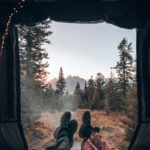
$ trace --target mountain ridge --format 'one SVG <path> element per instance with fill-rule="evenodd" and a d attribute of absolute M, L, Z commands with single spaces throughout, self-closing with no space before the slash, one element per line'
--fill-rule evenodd
<path fill-rule="evenodd" d="M 85 84 L 86 80 L 85 79 L 78 76 L 70 76 L 72 75 L 69 76 L 65 78 L 66 84 L 65 92 L 66 91 L 67 91 L 71 94 L 75 93 L 74 92 L 74 90 L 76 86 L 77 82 L 79 82 L 81 90 L 82 89 L 84 89 Z M 57 78 L 54 78 L 50 80 L 49 83 L 51 84 L 52 88 L 54 88 L 55 90 L 56 86 Z"/>

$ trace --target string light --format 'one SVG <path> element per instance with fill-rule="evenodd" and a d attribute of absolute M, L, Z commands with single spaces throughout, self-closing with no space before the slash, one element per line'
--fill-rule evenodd
<path fill-rule="evenodd" d="M 14 16 L 19 12 L 21 12 L 22 9 L 26 1 L 27 0 L 22 0 L 18 2 L 17 6 L 13 8 L 11 13 L 10 14 L 6 23 L 6 24 L 3 35 L 2 34 L 2 39 L 0 47 L 0 55 L 1 57 L 4 47 L 6 38 L 7 38 L 8 33 L 10 24 Z"/>

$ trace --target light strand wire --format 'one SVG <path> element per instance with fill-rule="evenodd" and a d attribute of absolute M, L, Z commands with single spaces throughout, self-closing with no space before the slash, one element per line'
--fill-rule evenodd
<path fill-rule="evenodd" d="M 2 55 L 5 43 L 6 39 L 8 35 L 10 25 L 13 18 L 17 13 L 21 12 L 22 9 L 26 1 L 27 0 L 22 0 L 17 3 L 17 6 L 14 7 L 11 12 L 6 23 L 6 25 L 4 29 L 4 32 L 2 36 L 0 47 L 0 57 Z"/>

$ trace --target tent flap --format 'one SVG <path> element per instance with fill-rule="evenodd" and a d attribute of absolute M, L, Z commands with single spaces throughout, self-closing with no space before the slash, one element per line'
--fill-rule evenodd
<path fill-rule="evenodd" d="M 0 149 L 5 150 L 25 150 L 25 146 L 21 135 L 19 130 L 18 125 L 17 123 L 3 123 L 5 124 L 0 124 Z"/>
<path fill-rule="evenodd" d="M 134 28 L 138 26 L 137 22 L 136 11 L 137 7 L 136 6 L 136 0 L 113 0 L 115 1 L 109 0 L 48 0 L 43 1 L 39 0 L 37 0 L 33 1 L 29 0 L 25 3 L 24 7 L 20 13 L 16 15 L 15 19 L 14 20 L 14 24 L 22 23 L 23 24 L 27 24 L 31 25 L 39 21 L 41 21 L 49 17 L 53 20 L 58 21 L 64 22 L 85 23 L 96 23 L 104 21 L 108 22 L 121 27 L 128 28 Z M 16 5 L 15 0 L 11 2 L 10 1 L 0 2 L 0 4 L 2 3 L 3 4 L 1 9 L 8 9 L 8 5 L 9 6 L 9 13 Z M 8 13 L 8 12 L 2 11 L 1 12 L 0 16 L 4 16 L 9 17 L 5 15 Z M 7 8 L 6 6 L 7 3 Z"/>

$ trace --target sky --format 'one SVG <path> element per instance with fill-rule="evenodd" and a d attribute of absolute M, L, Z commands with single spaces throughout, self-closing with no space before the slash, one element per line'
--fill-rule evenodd
<path fill-rule="evenodd" d="M 49 78 L 51 79 L 57 77 L 59 72 L 60 67 L 62 67 L 66 78 L 69 75 L 75 76 L 79 76 L 85 79 L 89 79 L 92 76 L 96 76 L 97 73 L 100 72 L 107 77 L 109 77 L 111 69 L 110 68 L 115 66 L 118 59 L 118 51 L 117 46 L 125 36 L 130 43 L 131 41 L 134 53 L 133 55 L 135 58 L 136 40 L 136 34 L 135 29 L 130 30 L 117 27 L 113 25 L 104 23 L 92 24 L 80 24 L 64 23 L 54 22 L 53 20 L 51 27 L 52 34 L 49 38 L 51 42 L 51 45 L 46 45 L 46 49 L 48 50 L 49 58 L 48 63 L 49 61 L 49 66 L 48 70 L 50 73 Z"/>

